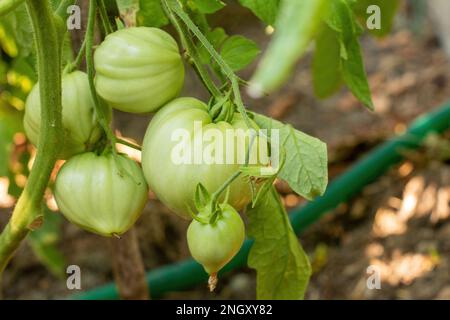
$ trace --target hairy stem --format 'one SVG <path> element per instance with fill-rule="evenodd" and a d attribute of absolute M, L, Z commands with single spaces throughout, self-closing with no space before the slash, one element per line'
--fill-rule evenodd
<path fill-rule="evenodd" d="M 109 19 L 108 16 L 105 4 L 103 0 L 97 0 L 97 4 L 99 11 L 101 19 L 106 36 L 114 31 Z"/>
<path fill-rule="evenodd" d="M 180 24 L 177 17 L 172 13 L 171 8 L 166 0 L 162 0 L 162 6 L 174 27 L 176 29 L 182 43 L 182 44 L 190 58 L 191 58 L 195 68 L 194 68 L 200 79 L 203 83 L 212 96 L 217 98 L 221 96 L 221 92 L 220 91 L 212 80 L 207 70 L 201 61 L 194 43 L 189 35 L 189 33 L 184 26 Z"/>
<path fill-rule="evenodd" d="M 239 79 L 217 51 L 214 48 L 203 34 L 186 13 L 185 13 L 176 0 L 162 0 L 167 2 L 169 7 L 184 23 L 188 28 L 199 40 L 219 66 L 221 69 L 224 75 L 228 78 L 231 83 L 236 105 L 238 106 L 238 110 L 241 114 L 248 128 L 252 128 L 257 129 L 257 128 L 250 120 L 247 114 L 240 94 L 239 85 Z"/>
<path fill-rule="evenodd" d="M 62 143 L 61 104 L 61 69 L 60 48 L 61 44 L 51 6 L 47 0 L 27 0 L 27 8 L 31 19 L 34 32 L 38 66 L 39 85 L 41 104 L 41 129 L 36 157 L 26 185 L 17 203 L 10 220 L 0 236 L 0 275 L 18 247 L 30 230 L 39 225 L 40 218 L 42 217 L 41 208 L 42 199 L 49 180 L 50 175 L 56 161 L 58 153 Z"/>
<path fill-rule="evenodd" d="M 93 47 L 94 38 L 95 20 L 97 8 L 97 4 L 95 0 L 89 2 L 89 11 L 87 29 L 85 37 L 86 41 L 86 63 L 90 89 L 92 97 L 94 102 L 95 110 L 96 115 L 99 122 L 107 136 L 107 137 L 113 146 L 113 151 L 115 154 L 115 143 L 116 139 L 109 125 L 108 117 L 106 113 L 106 107 L 102 103 L 97 94 L 94 81 L 94 76 Z"/>
<path fill-rule="evenodd" d="M 63 72 L 65 75 L 65 73 L 69 73 L 80 67 L 80 66 L 86 50 L 86 37 L 85 37 L 82 43 L 78 53 L 74 61 L 70 63 L 67 64 Z"/>
<path fill-rule="evenodd" d="M 142 147 L 138 145 L 128 141 L 124 140 L 120 138 L 116 138 L 116 143 L 124 145 L 140 151 L 142 150 Z"/>

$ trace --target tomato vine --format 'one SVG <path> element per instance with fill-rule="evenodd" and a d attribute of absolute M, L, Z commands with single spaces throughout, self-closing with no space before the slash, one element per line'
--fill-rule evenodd
<path fill-rule="evenodd" d="M 57 155 L 60 147 L 62 125 L 61 118 L 61 67 L 60 63 L 61 37 L 58 33 L 57 21 L 47 1 L 35 0 L 28 0 L 26 2 L 34 33 L 38 63 L 38 73 L 41 81 L 40 88 L 42 111 L 42 117 L 41 136 L 36 157 L 25 188 L 20 197 L 10 220 L 0 236 L 0 273 L 4 270 L 9 260 L 30 230 L 38 226 L 41 215 L 42 199 L 52 170 L 57 159 Z"/>

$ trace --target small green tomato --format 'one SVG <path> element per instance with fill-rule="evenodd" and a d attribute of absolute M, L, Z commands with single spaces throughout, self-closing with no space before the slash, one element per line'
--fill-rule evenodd
<path fill-rule="evenodd" d="M 187 230 L 187 239 L 190 252 L 194 259 L 202 265 L 207 273 L 215 277 L 218 271 L 224 267 L 239 251 L 245 239 L 245 228 L 244 223 L 238 212 L 234 208 L 227 204 L 222 204 L 216 220 L 212 223 L 205 223 L 195 220 L 192 221 Z"/>

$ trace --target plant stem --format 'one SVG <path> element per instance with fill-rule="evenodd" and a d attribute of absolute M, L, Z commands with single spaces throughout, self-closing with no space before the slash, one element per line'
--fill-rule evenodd
<path fill-rule="evenodd" d="M 199 39 L 202 44 L 216 61 L 219 65 L 226 76 L 230 79 L 235 77 L 234 72 L 222 58 L 218 52 L 214 48 L 203 34 L 193 22 L 187 14 L 185 13 L 176 0 L 163 0 L 170 3 L 169 8 L 174 11 L 177 16 L 182 20 L 195 36 Z"/>
<path fill-rule="evenodd" d="M 46 188 L 60 148 L 62 143 L 61 104 L 61 69 L 60 48 L 61 44 L 51 6 L 47 0 L 27 0 L 27 7 L 31 20 L 34 32 L 38 66 L 39 85 L 41 104 L 41 129 L 36 157 L 26 185 L 18 201 L 11 218 L 0 236 L 0 275 L 18 247 L 31 229 L 38 227 L 42 217 L 41 206 L 43 196 Z"/>
<path fill-rule="evenodd" d="M 108 17 L 108 16 L 105 4 L 103 0 L 96 0 L 103 26 L 104 29 L 106 34 L 107 35 L 113 32 L 114 32 L 113 28 Z"/>
<path fill-rule="evenodd" d="M 68 64 L 67 65 L 65 68 L 63 72 L 63 74 L 72 72 L 74 70 L 79 68 L 85 53 L 86 49 L 86 37 L 84 37 L 84 39 L 77 55 L 74 61 Z"/>
<path fill-rule="evenodd" d="M 222 95 L 220 91 L 212 80 L 207 70 L 201 61 L 194 43 L 189 35 L 189 33 L 179 22 L 176 16 L 172 13 L 171 8 L 166 0 L 162 0 L 162 6 L 174 27 L 176 29 L 182 43 L 182 44 L 190 58 L 191 58 L 195 68 L 194 68 L 199 77 L 211 95 L 217 98 Z"/>
<path fill-rule="evenodd" d="M 145 277 L 145 271 L 137 237 L 135 227 L 133 227 L 126 233 L 119 238 L 111 238 L 110 241 L 113 264 L 113 272 L 116 284 L 121 298 L 127 300 L 149 300 L 149 289 Z"/>
<path fill-rule="evenodd" d="M 207 39 L 193 22 L 190 18 L 182 9 L 179 4 L 176 0 L 162 0 L 170 3 L 169 8 L 174 11 L 177 16 L 184 22 L 189 29 L 199 40 L 217 63 L 225 75 L 230 81 L 232 85 L 232 88 L 235 99 L 235 103 L 238 105 L 238 110 L 241 114 L 248 128 L 258 129 L 256 125 L 251 122 L 246 112 L 240 93 L 239 87 L 239 83 L 240 79 L 235 75 L 233 71 L 209 42 Z"/>
<path fill-rule="evenodd" d="M 236 171 L 232 176 L 228 178 L 222 186 L 216 191 L 212 194 L 212 199 L 213 201 L 217 200 L 222 193 L 227 189 L 230 184 L 240 176 L 241 172 L 242 171 Z"/>
<path fill-rule="evenodd" d="M 93 51 L 94 32 L 95 24 L 95 20 L 97 8 L 97 2 L 93 0 L 89 2 L 89 8 L 88 21 L 86 33 L 85 37 L 86 43 L 86 63 L 89 82 L 90 89 L 91 93 L 94 103 L 96 116 L 106 135 L 108 139 L 111 143 L 113 147 L 113 153 L 115 153 L 115 146 L 116 138 L 111 129 L 109 123 L 105 110 L 106 109 L 102 102 L 99 98 L 96 91 L 94 81 L 94 74 Z"/>
<path fill-rule="evenodd" d="M 1 1 L 0 2 L 0 16 L 4 15 L 12 11 L 25 1 L 23 0 L 3 0 Z"/>
<path fill-rule="evenodd" d="M 127 141 L 120 138 L 117 138 L 116 136 L 116 143 L 118 143 L 135 149 L 141 151 L 142 149 L 142 147 L 133 143 Z"/>

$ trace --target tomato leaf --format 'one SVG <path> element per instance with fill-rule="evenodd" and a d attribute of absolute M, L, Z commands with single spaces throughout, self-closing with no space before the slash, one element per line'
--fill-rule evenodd
<path fill-rule="evenodd" d="M 257 299 L 303 299 L 309 280 L 311 273 L 311 268 L 309 260 L 302 248 L 290 224 L 288 216 L 274 187 L 272 187 L 267 193 L 265 197 L 261 199 L 253 209 L 248 209 L 247 214 L 249 218 L 248 235 L 255 240 L 248 257 L 248 265 L 257 271 Z"/>
<path fill-rule="evenodd" d="M 258 97 L 265 93 L 270 93 L 280 86 L 292 72 L 297 61 L 305 52 L 312 40 L 323 18 L 328 13 L 329 0 L 313 0 L 291 1 L 286 0 L 281 2 L 280 11 L 277 18 L 274 37 L 261 61 L 259 66 L 251 81 L 249 92 L 252 96 Z"/>
<path fill-rule="evenodd" d="M 321 98 L 327 97 L 333 94 L 342 85 L 341 58 L 341 44 L 339 35 L 336 31 L 325 25 L 324 25 L 320 33 L 316 39 L 316 43 L 312 66 L 313 80 L 314 90 L 316 95 Z"/>
<path fill-rule="evenodd" d="M 230 37 L 226 39 L 222 46 L 221 50 L 221 54 L 224 60 L 226 61 L 233 71 L 237 71 L 244 68 L 253 61 L 260 52 L 260 50 L 256 44 L 251 40 L 239 35 L 235 35 Z"/>
<path fill-rule="evenodd" d="M 162 8 L 160 0 L 139 0 L 139 6 L 140 8 L 137 14 L 137 21 L 139 26 L 156 27 L 161 27 L 167 25 L 169 21 L 164 12 Z"/>
<path fill-rule="evenodd" d="M 329 21 L 330 25 L 336 30 L 340 30 L 340 38 L 341 44 L 345 49 L 345 56 L 341 55 L 343 57 L 342 61 L 342 75 L 345 82 L 354 95 L 368 108 L 373 110 L 373 103 L 361 52 L 361 50 L 358 38 L 359 34 L 359 30 L 352 11 L 348 4 L 345 0 L 336 0 L 332 2 L 333 4 L 333 16 Z"/>
<path fill-rule="evenodd" d="M 32 51 L 34 42 L 31 24 L 27 13 L 25 4 L 21 4 L 13 11 L 1 17 L 0 27 L 4 32 L 4 36 L 0 37 L 0 44 L 7 54 L 12 57 L 27 57 Z"/>
<path fill-rule="evenodd" d="M 348 59 L 343 60 L 342 65 L 342 70 L 343 78 L 345 82 L 352 92 L 365 106 L 371 110 L 375 109 L 374 108 L 373 102 L 371 97 L 371 93 L 366 74 L 362 57 L 360 45 L 356 38 L 349 42 L 346 47 L 348 55 Z"/>
<path fill-rule="evenodd" d="M 207 14 L 211 14 L 216 12 L 224 7 L 225 5 L 226 4 L 219 0 L 191 0 L 195 5 L 195 7 L 201 12 L 199 13 Z"/>
<path fill-rule="evenodd" d="M 256 16 L 264 22 L 269 25 L 274 25 L 278 11 L 280 0 L 239 0 L 240 4 L 245 7 L 249 8 Z"/>
<path fill-rule="evenodd" d="M 254 120 L 261 129 L 267 129 L 269 137 L 273 134 L 272 129 L 278 130 L 280 147 L 281 145 L 286 153 L 285 158 L 285 162 L 279 173 L 279 177 L 287 181 L 290 186 L 295 192 L 309 200 L 311 200 L 317 196 L 324 193 L 328 182 L 327 161 L 327 153 L 326 144 L 318 139 L 310 136 L 295 129 L 291 126 L 265 116 L 255 113 Z"/>

